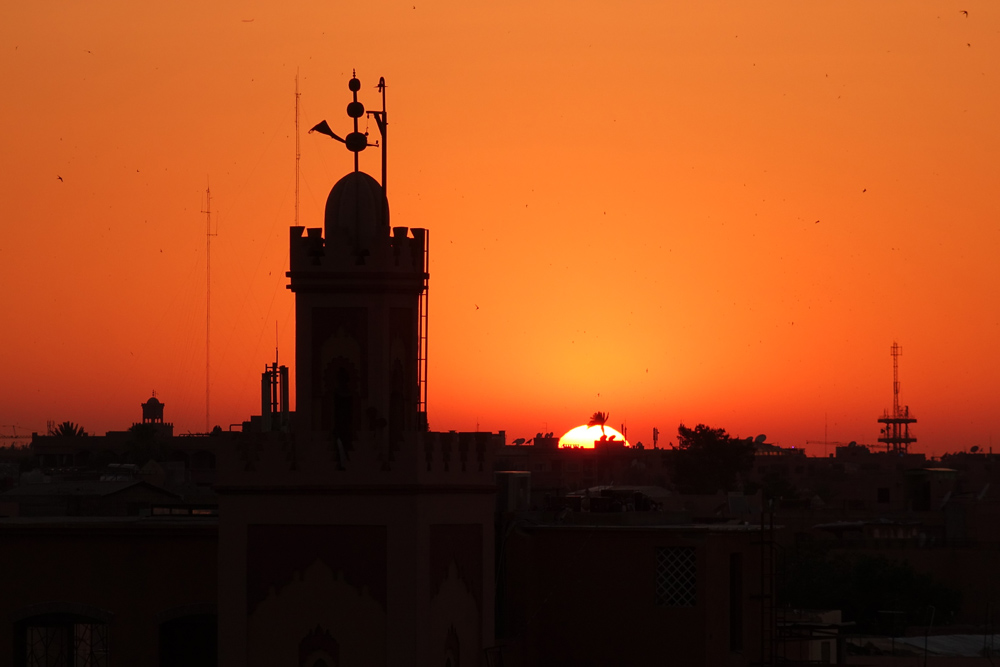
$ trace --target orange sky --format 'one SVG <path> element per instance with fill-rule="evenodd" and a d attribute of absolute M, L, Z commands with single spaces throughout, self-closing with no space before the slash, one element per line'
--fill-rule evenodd
<path fill-rule="evenodd" d="M 219 232 L 212 245 L 212 422 L 227 426 L 257 412 L 259 374 L 273 357 L 276 324 L 283 362 L 294 359 L 293 302 L 287 288 L 287 229 L 294 217 L 294 76 L 299 68 L 303 128 L 327 118 L 336 132 L 347 132 L 348 78 L 356 67 L 367 108 L 377 108 L 377 78 L 386 77 L 390 125 L 389 192 L 393 224 L 431 229 L 430 420 L 434 429 L 506 430 L 510 439 L 568 430 L 602 409 L 615 427 L 627 420 L 629 440 L 649 443 L 654 425 L 672 442 L 678 422 L 715 426 L 789 446 L 824 440 L 874 442 L 878 416 L 892 404 L 890 343 L 901 343 L 902 400 L 918 418 L 915 450 L 937 453 L 999 442 L 997 383 L 1000 372 L 1000 196 L 1000 6 L 995 2 L 491 2 L 99 2 L 8 3 L 0 13 L 0 222 L 4 379 L 0 386 L 0 433 L 45 428 L 46 420 L 75 420 L 92 432 L 125 428 L 140 416 L 139 404 L 155 389 L 179 433 L 205 429 L 205 186 L 210 178 Z M 302 131 L 300 223 L 320 227 L 326 193 L 353 162 L 341 144 Z M 378 154 L 362 154 L 362 169 L 379 176 Z"/>

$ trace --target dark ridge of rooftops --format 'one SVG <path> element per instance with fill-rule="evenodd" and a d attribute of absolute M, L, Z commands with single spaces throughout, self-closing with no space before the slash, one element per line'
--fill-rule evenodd
<path fill-rule="evenodd" d="M 24 526 L 99 526 L 103 525 L 111 527 L 136 526 L 146 527 L 159 526 L 195 526 L 218 525 L 218 515 L 196 515 L 156 515 L 134 516 L 49 516 L 27 517 L 0 517 L 0 531 L 5 527 Z"/>

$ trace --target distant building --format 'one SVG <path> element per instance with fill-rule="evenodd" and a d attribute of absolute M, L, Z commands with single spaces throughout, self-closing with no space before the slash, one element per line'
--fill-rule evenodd
<path fill-rule="evenodd" d="M 77 435 L 33 434 L 31 448 L 36 457 L 39 468 L 46 474 L 65 479 L 97 478 L 110 464 L 132 464 L 140 467 L 153 460 L 165 463 L 177 463 L 184 472 L 182 481 L 210 486 L 215 480 L 216 456 L 220 433 L 175 435 L 173 424 L 164 421 L 165 404 L 154 395 L 141 405 L 143 418 L 125 431 L 111 431 L 103 435 Z"/>

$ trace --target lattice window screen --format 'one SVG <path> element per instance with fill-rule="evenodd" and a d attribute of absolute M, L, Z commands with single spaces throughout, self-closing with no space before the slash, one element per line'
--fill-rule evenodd
<path fill-rule="evenodd" d="M 696 605 L 697 591 L 696 552 L 693 547 L 656 548 L 656 579 L 655 600 L 656 606 L 685 607 L 692 607 Z"/>
<path fill-rule="evenodd" d="M 73 664 L 77 667 L 108 667 L 108 647 L 107 626 L 102 624 L 76 624 L 74 627 L 76 660 Z"/>
<path fill-rule="evenodd" d="M 27 638 L 27 667 L 63 667 L 70 664 L 76 667 L 108 667 L 108 655 L 107 626 L 102 624 L 83 624 L 63 623 L 49 626 L 30 626 L 26 628 Z"/>

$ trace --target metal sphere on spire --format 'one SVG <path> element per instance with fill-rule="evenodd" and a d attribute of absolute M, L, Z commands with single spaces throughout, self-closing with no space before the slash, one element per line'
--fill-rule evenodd
<path fill-rule="evenodd" d="M 359 172 L 359 163 L 358 154 L 369 146 L 380 147 L 379 141 L 372 145 L 368 140 L 368 133 L 359 131 L 358 120 L 366 115 L 374 117 L 381 135 L 382 161 L 382 188 L 385 189 L 386 181 L 386 136 L 387 124 L 385 106 L 385 83 L 384 78 L 380 78 L 377 88 L 382 95 L 383 107 L 381 111 L 366 111 L 363 103 L 358 100 L 358 93 L 361 88 L 361 83 L 352 69 L 352 77 L 349 81 L 348 86 L 352 93 L 353 99 L 347 106 L 347 115 L 353 119 L 353 131 L 343 137 L 336 135 L 325 120 L 320 122 L 310 129 L 308 133 L 317 132 L 326 135 L 344 144 L 354 154 L 355 172 Z"/>

